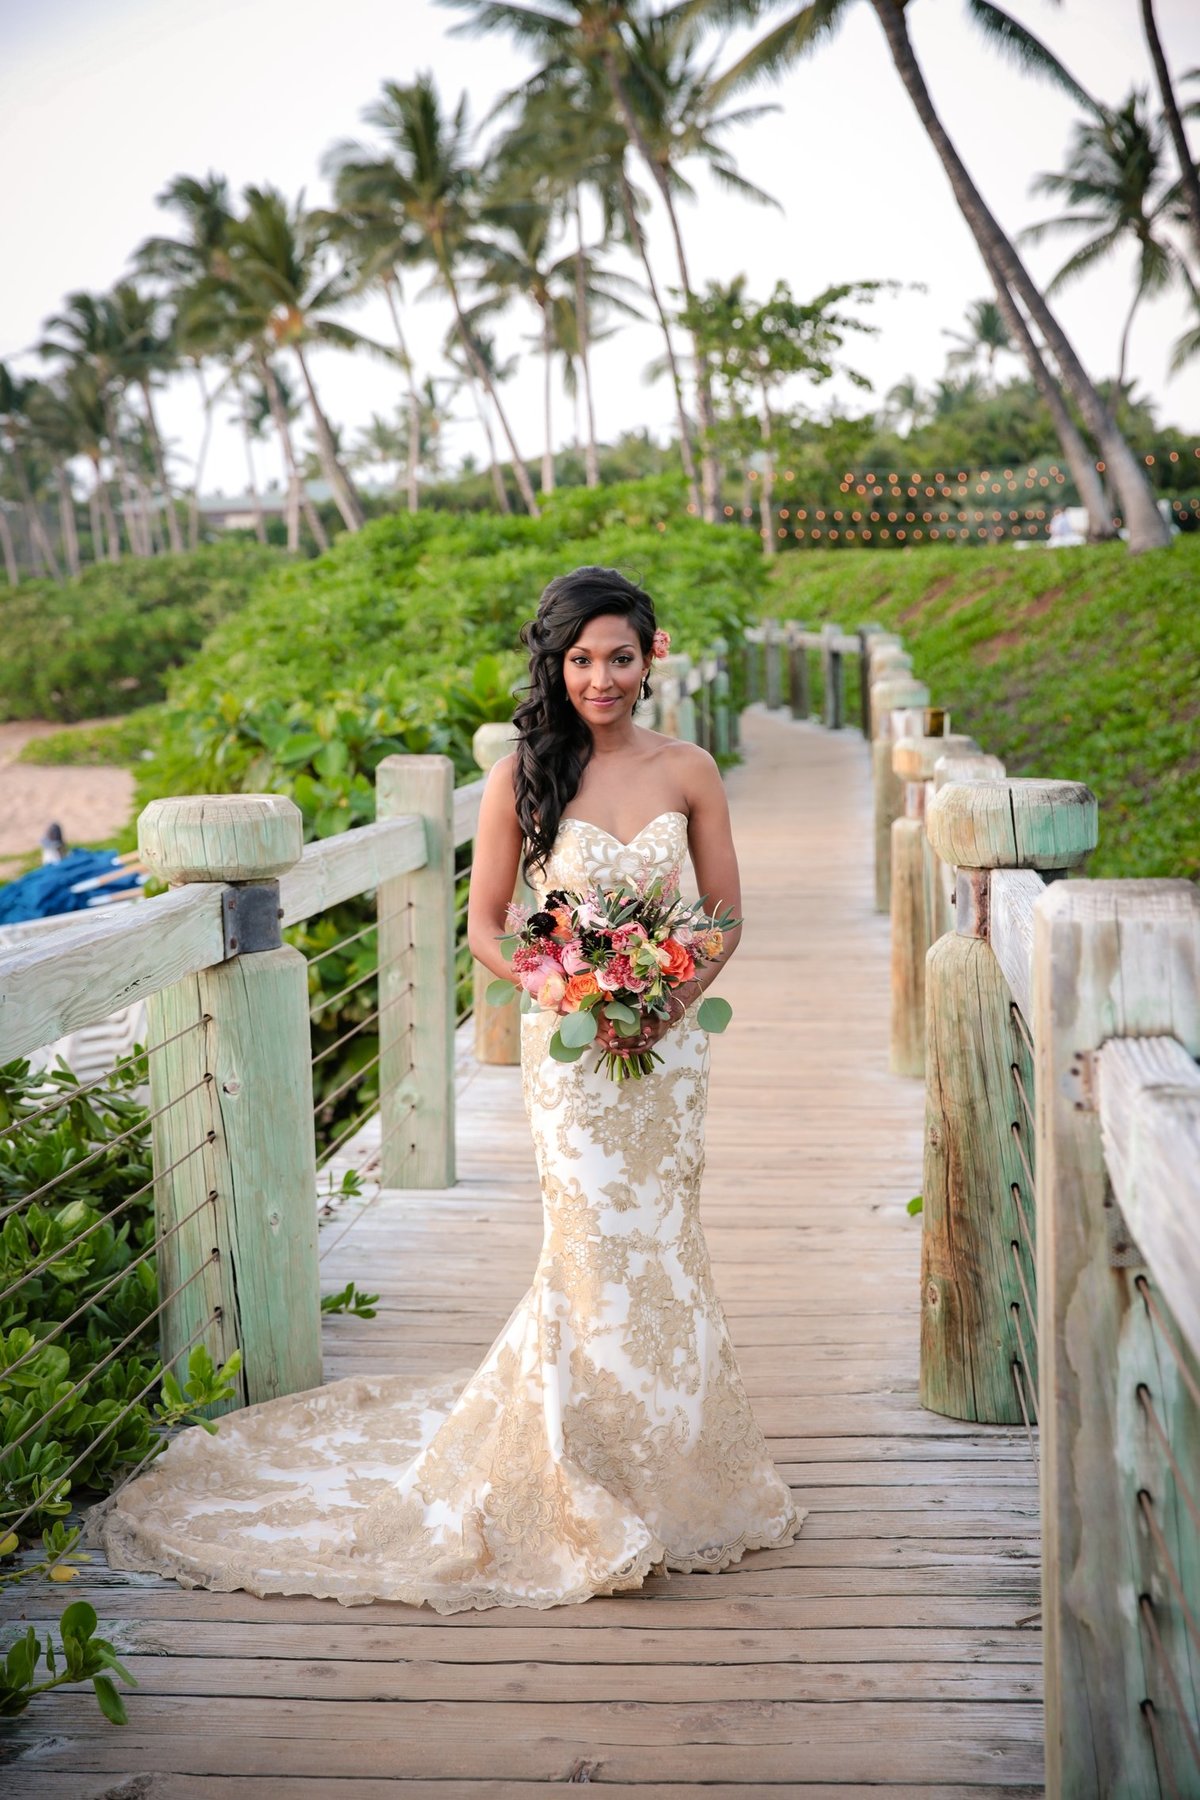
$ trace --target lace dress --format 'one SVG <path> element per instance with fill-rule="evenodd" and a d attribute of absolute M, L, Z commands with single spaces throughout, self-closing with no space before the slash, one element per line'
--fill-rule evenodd
<path fill-rule="evenodd" d="M 687 1015 L 658 1043 L 665 1063 L 644 1080 L 617 1085 L 594 1068 L 595 1055 L 561 1065 L 545 1054 L 554 1019 L 533 1012 L 522 1017 L 523 1083 L 542 1187 L 546 1231 L 532 1284 L 480 1365 L 416 1391 L 409 1377 L 352 1378 L 225 1416 L 215 1437 L 195 1427 L 180 1434 L 156 1463 L 100 1510 L 93 1528 L 113 1568 L 158 1571 L 191 1586 L 333 1597 L 347 1605 L 381 1599 L 427 1604 L 440 1612 L 496 1606 L 553 1607 L 640 1585 L 652 1569 L 720 1570 L 751 1548 L 789 1544 L 804 1518 L 773 1464 L 750 1408 L 711 1273 L 699 1212 L 709 1040 Z M 544 876 L 547 889 L 680 871 L 686 851 L 686 817 L 668 811 L 626 844 L 581 819 L 564 820 Z"/>

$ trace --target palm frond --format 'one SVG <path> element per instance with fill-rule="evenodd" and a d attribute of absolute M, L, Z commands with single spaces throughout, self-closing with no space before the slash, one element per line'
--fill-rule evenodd
<path fill-rule="evenodd" d="M 968 0 L 968 10 L 983 32 L 1007 58 L 1023 71 L 1045 78 L 1068 94 L 1087 111 L 1100 120 L 1104 117 L 1104 110 L 1042 40 L 992 0 Z"/>

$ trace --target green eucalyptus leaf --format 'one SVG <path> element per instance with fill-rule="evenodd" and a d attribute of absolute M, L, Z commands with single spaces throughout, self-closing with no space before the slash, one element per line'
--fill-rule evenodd
<path fill-rule="evenodd" d="M 558 1029 L 558 1035 L 565 1046 L 581 1050 L 595 1039 L 598 1028 L 596 1020 L 590 1011 L 582 1010 L 563 1016 Z"/>
<path fill-rule="evenodd" d="M 549 1041 L 548 1052 L 553 1060 L 563 1063 L 572 1063 L 578 1060 L 582 1054 L 584 1046 L 572 1047 L 562 1042 L 559 1032 L 555 1032 Z"/>
<path fill-rule="evenodd" d="M 728 1001 L 720 997 L 709 996 L 702 1001 L 696 1015 L 698 1025 L 707 1032 L 723 1033 L 732 1017 L 732 1008 Z"/>
<path fill-rule="evenodd" d="M 509 978 L 498 978 L 491 981 L 486 988 L 486 1002 L 491 1005 L 501 1005 L 509 1003 L 516 997 L 517 989 Z"/>

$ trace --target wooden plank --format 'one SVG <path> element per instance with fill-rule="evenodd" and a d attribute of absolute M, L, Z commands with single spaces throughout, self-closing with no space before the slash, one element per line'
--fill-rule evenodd
<path fill-rule="evenodd" d="M 377 888 L 381 883 L 422 867 L 426 859 L 425 835 L 421 820 L 411 815 L 385 819 L 307 845 L 300 862 L 279 881 L 284 925 L 292 925 L 352 897 Z"/>
<path fill-rule="evenodd" d="M 1110 1038 L 1098 1051 L 1096 1088 L 1106 1166 L 1121 1211 L 1153 1278 L 1174 1315 L 1174 1322 L 1195 1355 L 1200 1357 L 1200 1069 L 1185 1047 L 1172 1037 Z"/>
<path fill-rule="evenodd" d="M 47 939 L 0 954 L 0 1062 L 12 1060 L 103 1019 L 183 977 L 222 960 L 224 951 L 220 888 L 201 884 L 151 898 L 112 914 L 89 915 L 86 923 L 66 927 Z"/>
<path fill-rule="evenodd" d="M 1047 886 L 1039 871 L 1028 869 L 995 869 L 990 876 L 988 886 L 988 939 L 1016 1003 L 1026 1020 L 1032 1017 L 1032 974 L 1034 906 Z"/>
<path fill-rule="evenodd" d="M 292 1797 L 404 1787 L 406 1794 L 530 1796 L 549 1782 L 592 1781 L 642 1800 L 752 1795 L 761 1787 L 819 1798 L 876 1790 L 900 1800 L 1032 1799 L 1039 1784 L 1037 1503 L 1021 1428 L 978 1428 L 926 1412 L 916 1397 L 920 1229 L 904 1205 L 921 1184 L 921 1091 L 887 1072 L 887 924 L 872 913 L 869 773 L 858 741 L 757 711 L 743 721 L 748 761 L 728 776 L 748 917 L 741 949 L 721 982 L 736 1011 L 726 1039 L 714 1042 L 703 1215 L 716 1277 L 752 1401 L 778 1466 L 812 1512 L 794 1545 L 750 1555 L 724 1574 L 652 1578 L 641 1591 L 541 1613 L 516 1608 L 448 1616 L 386 1603 L 350 1610 L 309 1598 L 210 1593 L 87 1565 L 70 1597 L 87 1597 L 150 1691 L 130 1691 L 130 1727 L 113 1732 L 85 1696 L 44 1696 L 9 1740 L 17 1791 L 92 1799 L 132 1780 L 162 1793 Z M 539 1250 L 542 1216 L 516 1069 L 459 1065 L 458 1186 L 383 1192 L 368 1209 L 341 1208 L 333 1230 L 351 1227 L 322 1270 L 331 1287 L 351 1278 L 383 1294 L 377 1319 L 326 1321 L 327 1369 L 346 1374 L 380 1368 L 426 1373 L 475 1364 L 526 1287 Z M 4 1594 L 0 1606 L 51 1619 L 60 1594 Z M 778 941 L 794 941 L 793 983 L 778 981 Z M 362 1134 L 362 1156 L 379 1156 L 379 1123 Z M 300 1711 L 312 1716 L 307 1737 L 292 1728 Z"/>
<path fill-rule="evenodd" d="M 1139 1494 L 1151 1495 L 1160 1533 L 1189 1584 L 1197 1577 L 1195 1528 L 1173 1518 L 1164 1501 L 1170 1474 L 1150 1438 L 1135 1397 L 1143 1384 L 1157 1401 L 1168 1440 L 1194 1461 L 1197 1421 L 1174 1370 L 1163 1376 L 1162 1355 L 1137 1287 L 1138 1263 L 1111 1205 L 1099 1118 L 1085 1074 L 1093 1055 L 1109 1037 L 1173 1036 L 1193 1055 L 1200 1051 L 1200 891 L 1186 881 L 1054 882 L 1036 908 L 1033 997 L 1037 1059 L 1038 1285 L 1041 1311 L 1042 1399 L 1043 1580 L 1046 1638 L 1047 1774 L 1051 1793 L 1156 1792 L 1157 1760 L 1140 1705 L 1150 1690 L 1177 1769 L 1184 1767 L 1171 1694 L 1157 1684 L 1135 1596 L 1151 1595 L 1158 1634 L 1189 1692 L 1196 1670 L 1168 1576 L 1142 1514 Z"/>
<path fill-rule="evenodd" d="M 476 835 L 480 805 L 485 784 L 485 776 L 455 788 L 453 799 L 453 840 L 456 847 L 470 841 Z"/>
<path fill-rule="evenodd" d="M 262 1775 L 206 1776 L 203 1785 L 204 1800 L 326 1800 L 330 1794 L 345 1791 L 356 1800 L 392 1800 L 402 1788 L 405 1800 L 496 1800 L 496 1785 L 489 1775 L 477 1780 L 363 1778 L 337 1772 L 318 1777 Z M 137 1800 L 136 1776 L 125 1774 L 62 1774 L 23 1772 L 27 1800 Z M 1027 1786 L 896 1785 L 889 1782 L 876 1790 L 891 1800 L 1043 1800 L 1043 1785 Z M 696 1800 L 697 1788 L 693 1782 L 605 1782 L 605 1800 Z M 197 1788 L 190 1775 L 178 1776 L 167 1773 L 154 1776 L 153 1800 L 197 1800 Z M 788 1784 L 788 1793 L 803 1796 L 803 1800 L 847 1800 L 847 1789 L 842 1783 L 810 1782 L 801 1776 Z M 703 1800 L 746 1800 L 746 1782 L 706 1782 L 702 1787 Z M 502 1800 L 545 1800 L 545 1782 L 506 1781 Z M 564 1779 L 583 1780 L 579 1772 Z M 586 1760 L 580 1759 L 580 1770 L 587 1770 Z"/>

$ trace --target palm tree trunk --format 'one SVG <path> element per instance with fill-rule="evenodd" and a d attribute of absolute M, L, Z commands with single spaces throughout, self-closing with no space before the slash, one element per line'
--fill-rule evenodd
<path fill-rule="evenodd" d="M 636 249 L 643 266 L 652 300 L 664 337 L 668 365 L 675 395 L 680 454 L 692 505 L 699 516 L 701 505 L 690 422 L 685 409 L 682 379 L 676 358 L 667 315 L 663 306 L 650 260 L 646 240 L 636 213 L 632 190 L 622 165 L 619 172 L 624 213 L 631 240 Z"/>
<path fill-rule="evenodd" d="M 765 557 L 774 557 L 776 550 L 773 501 L 775 470 L 772 443 L 773 422 L 770 408 L 768 391 L 764 382 L 761 386 L 762 411 L 760 417 L 760 426 L 764 449 L 764 464 L 760 486 L 759 504 L 760 510 L 760 531 Z"/>
<path fill-rule="evenodd" d="M 1145 34 L 1155 70 L 1163 106 L 1164 114 L 1180 168 L 1181 186 L 1198 266 L 1200 270 L 1200 179 L 1188 145 L 1185 131 L 1157 27 L 1152 0 L 1141 0 L 1141 12 Z"/>
<path fill-rule="evenodd" d="M 145 521 L 142 516 L 119 434 L 116 410 L 112 403 L 111 395 L 105 393 L 103 403 L 110 454 L 115 467 L 130 550 L 135 557 L 149 556 L 148 540 L 144 533 Z"/>
<path fill-rule="evenodd" d="M 1095 542 L 1112 539 L 1116 534 L 1110 507 L 1092 455 L 1070 414 L 1058 384 L 1048 368 L 1030 328 L 1011 293 L 998 265 L 984 252 L 984 261 L 994 285 L 998 307 L 1013 343 L 1019 345 L 1035 385 L 1050 412 L 1063 454 L 1088 517 L 1088 541 Z"/>
<path fill-rule="evenodd" d="M 199 503 L 204 467 L 211 438 L 214 404 L 214 399 L 208 392 L 204 379 L 202 363 L 196 363 L 196 375 L 201 391 L 204 423 L 195 465 L 193 486 L 189 499 L 188 533 L 189 549 L 196 550 L 199 542 Z"/>
<path fill-rule="evenodd" d="M 960 210 L 982 252 L 984 247 L 1041 332 L 1086 423 L 1097 440 L 1120 499 L 1133 553 L 1170 543 L 1169 529 L 1159 513 L 1152 491 L 1112 416 L 1057 320 L 1022 263 L 1017 251 L 988 209 L 935 110 L 907 32 L 907 20 L 900 0 L 872 0 L 898 73 L 945 170 Z"/>
<path fill-rule="evenodd" d="M 297 342 L 292 346 L 299 364 L 315 422 L 318 453 L 322 468 L 331 487 L 338 510 L 348 530 L 353 533 L 360 530 L 364 522 L 364 514 L 350 479 L 339 461 L 331 428 L 320 404 L 301 345 Z"/>
<path fill-rule="evenodd" d="M 391 272 L 382 281 L 407 378 L 408 392 L 408 459 L 406 473 L 407 507 L 410 514 L 419 511 L 420 411 L 420 404 L 413 365 L 408 350 L 400 314 L 396 281 Z"/>
<path fill-rule="evenodd" d="M 667 176 L 654 156 L 633 107 L 614 52 L 610 48 L 604 55 L 605 69 L 627 133 L 649 170 L 663 200 L 672 233 L 685 302 L 691 302 L 693 295 L 682 235 Z M 697 409 L 700 439 L 702 510 L 706 521 L 715 522 L 719 511 L 720 471 L 715 450 L 715 417 L 708 368 L 697 334 L 693 332 Z"/>
<path fill-rule="evenodd" d="M 168 478 L 164 451 L 152 397 L 152 391 L 148 379 L 139 383 L 145 405 L 147 422 L 155 468 L 163 500 L 169 546 L 172 552 L 181 553 L 183 548 L 182 539 L 175 510 L 174 499 Z"/>
<path fill-rule="evenodd" d="M 544 441 L 541 470 L 541 490 L 544 495 L 552 493 L 555 487 L 555 464 L 552 433 L 552 389 L 553 345 L 550 309 L 548 299 L 542 307 L 543 399 L 544 423 Z"/>
<path fill-rule="evenodd" d="M 468 366 L 467 383 L 486 438 L 489 454 L 489 471 L 498 508 L 502 514 L 511 515 L 512 509 L 496 454 L 496 446 L 490 418 L 474 376 Z"/>
<path fill-rule="evenodd" d="M 73 578 L 78 577 L 81 571 L 81 564 L 75 514 L 75 504 L 65 467 L 61 464 L 56 467 L 55 473 L 59 504 L 60 528 L 64 554 L 69 574 Z"/>
<path fill-rule="evenodd" d="M 576 183 L 573 194 L 577 241 L 575 261 L 575 303 L 578 345 L 583 376 L 587 438 L 585 457 L 586 484 L 590 489 L 599 486 L 599 479 L 590 360 L 590 341 L 584 255 L 582 215 L 579 187 Z"/>
<path fill-rule="evenodd" d="M 323 553 L 329 549 L 329 540 L 319 516 L 309 499 L 301 480 L 295 457 L 289 424 L 276 377 L 267 357 L 263 355 L 259 361 L 259 374 L 268 397 L 268 403 L 280 442 L 288 480 L 288 550 L 295 552 L 299 546 L 299 514 L 302 507 L 319 550 Z"/>
<path fill-rule="evenodd" d="M 239 371 L 235 373 L 235 386 L 239 403 L 239 419 L 247 468 L 249 492 L 252 498 L 256 537 L 260 544 L 267 544 L 265 523 L 254 463 L 252 439 L 248 415 L 246 395 Z"/>
<path fill-rule="evenodd" d="M 493 404 L 512 457 L 514 476 L 527 510 L 532 517 L 540 517 L 540 511 L 526 468 L 516 445 L 512 430 L 490 373 L 477 351 L 462 310 L 461 301 L 443 246 L 439 245 L 439 265 L 452 300 L 460 342 L 471 365 Z"/>
<path fill-rule="evenodd" d="M 1124 392 L 1129 349 L 1132 327 L 1137 310 L 1143 296 L 1143 290 L 1140 285 L 1136 289 L 1126 317 L 1120 340 L 1117 374 L 1117 398 L 1118 404 Z"/>
<path fill-rule="evenodd" d="M 19 451 L 11 457 L 23 505 L 32 553 L 56 582 L 62 581 L 61 570 L 32 492 L 22 455 Z"/>
<path fill-rule="evenodd" d="M 11 530 L 4 505 L 0 502 L 0 546 L 3 552 L 7 578 L 10 586 L 15 587 L 20 584 L 20 571 L 16 556 Z"/>
<path fill-rule="evenodd" d="M 92 545 L 92 565 L 100 563 L 105 557 L 105 547 L 100 498 L 101 482 L 99 464 L 96 459 L 92 459 L 94 478 L 93 485 L 88 496 L 88 506 Z"/>

